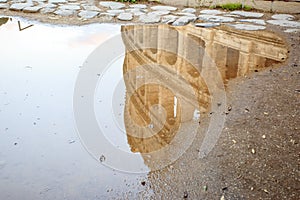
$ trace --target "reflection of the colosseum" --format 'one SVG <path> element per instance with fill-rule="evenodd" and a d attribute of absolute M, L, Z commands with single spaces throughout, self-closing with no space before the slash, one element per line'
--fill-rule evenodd
<path fill-rule="evenodd" d="M 122 26 L 123 40 L 126 47 L 126 54 L 123 67 L 123 71 L 126 88 L 126 103 L 124 120 L 129 144 L 133 152 L 149 153 L 160 149 L 170 143 L 176 134 L 182 122 L 193 121 L 195 112 L 199 111 L 204 112 L 209 110 L 211 101 L 209 91 L 201 75 L 202 67 L 208 64 L 206 56 L 213 60 L 221 73 L 224 83 L 228 80 L 276 63 L 284 61 L 287 57 L 287 50 L 282 40 L 274 34 L 266 32 L 250 32 L 233 30 L 228 28 L 203 29 L 191 26 L 179 27 L 172 27 L 165 25 L 156 26 Z M 164 110 L 152 107 L 159 104 Z"/>

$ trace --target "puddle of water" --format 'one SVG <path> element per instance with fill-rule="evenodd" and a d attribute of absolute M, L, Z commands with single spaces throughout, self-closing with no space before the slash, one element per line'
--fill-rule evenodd
<path fill-rule="evenodd" d="M 17 19 L 1 18 L 0 35 L 0 56 L 0 146 L 1 150 L 0 157 L 0 199 L 101 199 L 113 196 L 127 195 L 131 199 L 141 190 L 140 178 L 144 180 L 144 175 L 132 175 L 117 172 L 101 165 L 89 156 L 82 146 L 75 127 L 72 104 L 73 92 L 77 74 L 88 55 L 102 42 L 120 32 L 120 25 L 92 25 L 79 27 L 71 26 L 66 27 L 37 24 L 20 32 Z M 29 26 L 33 22 L 20 20 L 20 24 L 22 28 Z M 125 194 L 130 190 L 132 194 Z"/>
<path fill-rule="evenodd" d="M 6 47 L 0 49 L 1 60 L 0 69 L 0 146 L 2 150 L 0 155 L 1 199 L 24 199 L 24 193 L 30 199 L 50 199 L 62 197 L 69 199 L 88 198 L 92 199 L 122 196 L 128 198 L 149 197 L 153 191 L 140 182 L 146 179 L 146 175 L 139 175 L 122 173 L 103 166 L 99 162 L 116 169 L 133 172 L 135 165 L 141 168 L 139 172 L 161 169 L 180 158 L 190 146 L 198 133 L 199 122 L 212 111 L 211 122 L 224 120 L 224 108 L 226 104 L 224 97 L 224 84 L 231 79 L 284 61 L 287 57 L 287 50 L 282 39 L 275 35 L 264 31 L 255 32 L 239 31 L 224 27 L 207 29 L 190 26 L 180 27 L 171 27 L 166 25 L 146 26 L 91 25 L 79 27 L 48 26 L 29 22 L 0 18 L 0 44 Z M 118 34 L 113 40 L 118 47 L 107 49 L 99 54 L 92 53 L 99 44 Z M 113 58 L 103 72 L 99 69 L 106 59 L 105 51 L 120 51 L 121 55 Z M 210 151 L 219 135 L 206 134 L 203 149 Z M 95 91 L 80 84 L 80 76 L 86 76 L 96 83 Z M 76 131 L 76 125 L 87 150 L 97 158 L 97 162 L 89 156 L 82 146 Z M 128 155 L 128 160 L 118 156 L 118 151 Z M 73 102 L 75 106 L 75 116 L 77 124 L 74 123 Z M 113 149 L 106 150 L 108 142 Z M 88 69 L 96 63 L 96 69 Z M 81 110 L 76 108 L 77 104 L 82 105 Z M 208 126 L 217 133 L 216 127 Z M 80 85 L 82 90 L 78 90 L 76 83 Z M 91 109 L 92 116 L 86 114 Z M 154 179 L 150 184 L 156 184 Z M 93 130 L 95 135 L 90 135 Z"/>

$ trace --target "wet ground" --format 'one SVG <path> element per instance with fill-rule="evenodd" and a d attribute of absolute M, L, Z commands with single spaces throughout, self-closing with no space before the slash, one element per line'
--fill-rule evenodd
<path fill-rule="evenodd" d="M 190 26 L 173 28 L 167 25 L 143 26 L 125 26 L 101 24 L 81 26 L 52 26 L 24 20 L 1 18 L 0 42 L 6 48 L 1 48 L 0 101 L 0 157 L 0 199 L 193 199 L 296 199 L 299 195 L 299 66 L 299 34 L 283 33 L 284 28 L 270 27 L 271 32 L 255 31 L 239 31 L 223 26 L 209 29 Z M 126 152 L 126 159 L 120 156 L 121 152 Z"/>

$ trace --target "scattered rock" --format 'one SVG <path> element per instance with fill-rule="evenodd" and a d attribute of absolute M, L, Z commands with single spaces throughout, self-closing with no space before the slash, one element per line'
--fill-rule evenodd
<path fill-rule="evenodd" d="M 266 25 L 265 21 L 261 19 L 240 19 L 240 22 L 246 22 L 262 25 Z"/>
<path fill-rule="evenodd" d="M 145 15 L 140 15 L 139 20 L 140 22 L 145 23 L 156 23 L 160 22 L 160 18 L 162 18 L 158 15 L 152 14 L 143 14 Z"/>
<path fill-rule="evenodd" d="M 188 193 L 189 192 L 185 191 L 183 197 L 185 199 L 189 198 L 188 197 Z"/>
<path fill-rule="evenodd" d="M 145 180 L 144 182 L 143 180 L 141 183 L 142 186 L 145 186 L 146 184 Z"/>
<path fill-rule="evenodd" d="M 179 18 L 174 22 L 171 24 L 174 26 L 182 26 L 187 24 L 191 22 L 196 20 L 198 18 L 194 17 L 183 16 Z"/>
<path fill-rule="evenodd" d="M 271 17 L 272 19 L 281 20 L 294 20 L 295 17 L 291 15 L 287 14 L 276 14 Z"/>
<path fill-rule="evenodd" d="M 151 9 L 154 10 L 161 10 L 176 11 L 177 9 L 178 8 L 171 6 L 152 6 Z"/>
<path fill-rule="evenodd" d="M 252 154 L 255 154 L 256 153 L 255 149 L 252 148 L 251 151 Z"/>
<path fill-rule="evenodd" d="M 210 28 L 211 27 L 220 26 L 220 23 L 196 23 L 195 26 L 198 27 Z"/>
<path fill-rule="evenodd" d="M 282 20 L 267 20 L 267 23 L 274 24 L 272 25 L 277 25 L 285 27 L 289 27 L 300 28 L 300 22 L 296 21 Z"/>
<path fill-rule="evenodd" d="M 258 25 L 242 24 L 230 24 L 229 26 L 236 28 L 234 29 L 243 30 L 253 31 L 256 30 L 263 30 L 267 27 Z"/>
<path fill-rule="evenodd" d="M 130 21 L 134 18 L 133 17 L 132 13 L 120 13 L 117 18 L 118 19 L 124 21 Z"/>
<path fill-rule="evenodd" d="M 201 10 L 200 13 L 201 14 L 216 15 L 223 14 L 224 12 L 217 10 L 211 9 L 213 10 L 208 9 L 210 10 Z"/>
<path fill-rule="evenodd" d="M 125 7 L 125 4 L 117 2 L 111 2 L 101 1 L 99 4 L 104 7 L 110 8 L 110 9 L 114 10 L 121 9 Z"/>
<path fill-rule="evenodd" d="M 104 162 L 106 158 L 105 157 L 104 155 L 101 155 L 99 159 L 101 161 L 99 162 Z"/>
<path fill-rule="evenodd" d="M 225 22 L 234 22 L 235 20 L 234 18 L 228 17 L 219 16 L 211 15 L 206 15 L 202 14 L 204 15 L 200 15 L 197 17 L 201 20 L 213 22 L 220 22 L 218 23 Z"/>
<path fill-rule="evenodd" d="M 79 12 L 78 16 L 84 19 L 90 19 L 95 17 L 100 13 L 97 11 L 88 10 L 84 10 L 80 12 Z"/>
<path fill-rule="evenodd" d="M 239 15 L 244 17 L 259 18 L 260 18 L 265 14 L 261 13 L 254 12 L 238 11 L 233 11 L 231 12 L 230 13 L 230 14 Z"/>
<path fill-rule="evenodd" d="M 192 8 L 186 8 L 182 10 L 182 12 L 187 13 L 196 13 L 196 9 Z"/>

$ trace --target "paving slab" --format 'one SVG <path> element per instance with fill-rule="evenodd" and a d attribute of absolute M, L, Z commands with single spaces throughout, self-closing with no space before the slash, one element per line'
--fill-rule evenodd
<path fill-rule="evenodd" d="M 78 16 L 84 19 L 90 19 L 96 17 L 99 13 L 99 11 L 85 10 L 81 11 L 78 13 Z"/>

